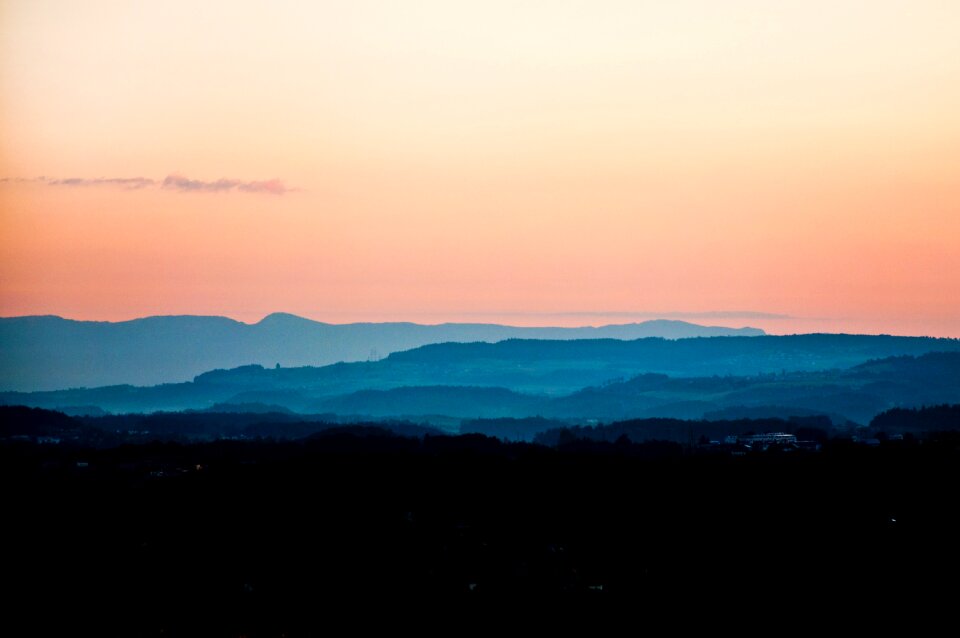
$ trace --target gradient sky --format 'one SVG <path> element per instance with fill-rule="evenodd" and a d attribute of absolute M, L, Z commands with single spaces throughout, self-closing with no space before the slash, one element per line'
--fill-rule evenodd
<path fill-rule="evenodd" d="M 720 325 L 757 325 L 773 332 L 848 331 L 960 336 L 960 2 L 946 1 L 495 1 L 325 2 L 0 0 L 0 282 L 0 315 L 53 314 L 82 319 L 115 320 L 154 314 L 220 314 L 251 322 L 275 310 L 326 320 L 498 321 L 522 325 L 577 325 L 627 321 L 665 314 Z"/>

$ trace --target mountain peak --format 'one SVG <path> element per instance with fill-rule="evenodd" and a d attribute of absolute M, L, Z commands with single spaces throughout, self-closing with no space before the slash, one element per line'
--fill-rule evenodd
<path fill-rule="evenodd" d="M 254 325 L 269 325 L 297 323 L 317 323 L 315 321 L 289 313 L 283 312 L 274 312 L 266 316 Z"/>

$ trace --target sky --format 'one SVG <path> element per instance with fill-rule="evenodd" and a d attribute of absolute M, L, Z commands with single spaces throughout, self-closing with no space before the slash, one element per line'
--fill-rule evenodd
<path fill-rule="evenodd" d="M 326 321 L 494 321 L 519 325 L 594 325 L 666 317 L 719 325 L 763 327 L 771 332 L 860 332 L 960 337 L 960 4 L 954 0 L 616 1 L 229 1 L 0 0 L 0 316 L 55 314 L 76 319 L 119 320 L 158 314 L 216 314 L 251 322 L 278 310 Z"/>

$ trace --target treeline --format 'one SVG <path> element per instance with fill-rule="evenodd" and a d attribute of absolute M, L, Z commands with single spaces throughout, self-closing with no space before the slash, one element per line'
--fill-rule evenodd
<path fill-rule="evenodd" d="M 582 440 L 613 442 L 623 438 L 635 443 L 650 441 L 667 441 L 681 444 L 694 445 L 711 441 L 722 441 L 728 437 L 776 432 L 792 434 L 803 440 L 822 442 L 839 433 L 826 416 L 794 417 L 788 419 L 747 419 L 718 421 L 666 419 L 659 418 L 631 420 L 596 426 L 579 426 L 546 430 L 535 437 L 535 442 L 551 447 Z"/>
<path fill-rule="evenodd" d="M 26 440 L 64 445 L 106 447 L 155 441 L 191 442 L 224 439 L 255 439 L 300 440 L 325 431 L 344 432 L 367 427 L 401 436 L 418 438 L 450 434 L 435 427 L 402 420 L 353 420 L 330 414 L 308 416 L 279 412 L 201 412 L 197 411 L 70 417 L 60 412 L 20 406 L 0 406 L 0 440 Z M 522 418 L 472 419 L 459 422 L 460 435 L 480 434 L 508 441 L 531 442 L 551 447 L 579 440 L 614 442 L 624 438 L 633 443 L 664 441 L 689 447 L 746 435 L 779 432 L 795 435 L 800 440 L 822 443 L 832 438 L 902 435 L 923 438 L 932 433 L 960 430 L 960 405 L 942 405 L 915 409 L 896 408 L 880 414 L 865 428 L 836 427 L 828 416 L 816 415 L 781 418 L 746 418 L 719 420 L 688 420 L 664 418 L 634 419 L 594 425 L 572 425 L 565 421 L 540 417 Z"/>
<path fill-rule="evenodd" d="M 917 409 L 899 408 L 892 409 L 878 415 L 871 421 L 870 426 L 871 430 L 888 433 L 919 433 L 960 430 L 960 405 L 937 405 Z"/>
<path fill-rule="evenodd" d="M 548 430 L 567 427 L 567 424 L 559 420 L 540 417 L 523 418 L 471 419 L 461 422 L 459 430 L 460 434 L 468 434 L 475 433 L 498 438 L 507 441 L 520 441 L 533 442 L 539 434 Z"/>
<path fill-rule="evenodd" d="M 188 442 L 224 439 L 263 439 L 292 440 L 303 439 L 320 432 L 368 427 L 402 436 L 413 437 L 443 434 L 439 429 L 405 421 L 389 420 L 370 422 L 341 419 L 334 415 L 319 415 L 312 417 L 279 412 L 207 412 L 195 411 L 70 417 L 60 412 L 21 406 L 0 406 L 0 439 L 19 439 L 78 446 L 110 447 L 131 443 L 135 444 L 155 441 Z"/>

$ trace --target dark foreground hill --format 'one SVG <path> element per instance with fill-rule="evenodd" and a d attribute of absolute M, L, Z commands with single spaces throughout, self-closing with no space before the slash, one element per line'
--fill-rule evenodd
<path fill-rule="evenodd" d="M 960 567 L 956 544 L 960 522 L 955 502 L 959 441 L 954 438 L 884 443 L 874 448 L 833 441 L 817 452 L 688 455 L 677 444 L 618 442 L 556 448 L 503 443 L 480 436 L 405 438 L 370 432 L 330 434 L 295 443 L 223 441 L 199 445 L 151 444 L 102 450 L 19 443 L 0 444 L 0 482 L 5 494 L 5 562 L 0 577 L 8 633 L 52 634 L 47 624 L 58 621 L 96 635 L 320 635 L 346 604 L 362 605 L 368 615 L 400 602 L 418 616 L 453 602 L 473 602 L 601 599 L 627 604 L 636 617 L 646 619 L 670 605 L 686 616 L 708 608 L 769 610 L 779 615 L 850 607 L 852 595 L 886 619 L 890 610 L 923 612 L 952 609 L 953 590 L 943 582 Z M 33 613 L 38 604 L 50 613 Z"/>
<path fill-rule="evenodd" d="M 423 325 L 411 323 L 378 323 L 328 324 L 278 312 L 253 325 L 222 317 L 208 316 L 161 316 L 114 323 L 69 320 L 54 316 L 0 318 L 0 389 L 29 391 L 122 384 L 146 385 L 185 381 L 207 370 L 253 364 L 268 366 L 319 366 L 344 361 L 361 361 L 380 358 L 391 353 L 437 342 L 493 342 L 511 338 L 546 339 L 634 339 L 646 337 L 678 338 L 764 334 L 762 330 L 702 326 L 681 321 L 656 320 L 622 325 L 575 328 L 528 328 L 489 324 L 457 324 Z"/>

